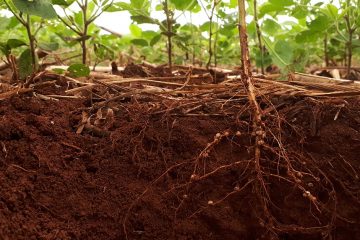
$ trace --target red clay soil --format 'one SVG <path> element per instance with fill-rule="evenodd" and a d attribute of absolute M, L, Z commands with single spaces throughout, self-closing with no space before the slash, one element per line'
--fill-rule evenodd
<path fill-rule="evenodd" d="M 216 133 L 226 131 L 230 133 L 213 150 L 209 159 L 209 168 L 251 159 L 249 136 L 236 134 L 237 130 L 246 131 L 247 126 L 238 122 L 232 117 L 218 117 L 164 116 L 148 114 L 151 103 L 124 102 L 115 110 L 115 122 L 108 130 L 109 136 L 99 137 L 90 132 L 76 133 L 81 119 L 81 108 L 89 107 L 87 101 L 75 100 L 46 101 L 23 94 L 0 102 L 0 240 L 35 239 L 48 240 L 53 239 L 106 240 L 125 239 L 123 221 L 128 212 L 125 226 L 129 239 L 270 239 L 258 213 L 261 212 L 253 188 L 247 188 L 237 194 L 233 194 L 214 207 L 207 203 L 223 198 L 237 186 L 246 184 L 246 178 L 242 178 L 242 169 L 234 167 L 218 173 L 199 183 L 195 183 L 183 189 L 174 187 L 186 182 L 190 178 L 193 168 L 185 163 L 193 160 L 213 139 Z M 284 126 L 284 145 L 292 152 L 303 153 L 316 168 L 328 171 L 330 180 L 318 179 L 324 184 L 322 188 L 304 176 L 304 180 L 316 196 L 331 209 L 333 192 L 324 191 L 331 180 L 336 193 L 337 209 L 329 236 L 318 231 L 305 233 L 301 231 L 278 232 L 279 239 L 360 239 L 359 177 L 360 169 L 360 100 L 353 99 L 341 110 L 338 119 L 334 122 L 334 117 L 339 110 L 340 102 L 320 102 L 308 100 L 296 101 L 282 108 L 278 114 L 290 124 Z M 284 182 L 269 177 L 269 186 L 272 202 L 268 205 L 279 223 L 301 225 L 309 228 L 324 225 L 333 216 L 324 209 L 319 213 L 301 193 Z M 166 170 L 176 164 L 181 164 L 160 177 Z M 145 189 L 149 189 L 142 197 L 135 201 Z M 265 152 L 265 157 L 271 157 L 270 153 Z M 157 183 L 150 184 L 158 178 Z"/>

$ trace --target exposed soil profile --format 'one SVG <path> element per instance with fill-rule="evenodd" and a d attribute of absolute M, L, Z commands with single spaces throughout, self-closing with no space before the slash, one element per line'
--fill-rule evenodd
<path fill-rule="evenodd" d="M 252 137 L 249 131 L 249 114 L 224 116 L 209 114 L 195 116 L 177 113 L 169 114 L 157 109 L 157 104 L 166 106 L 167 102 L 138 101 L 131 99 L 124 99 L 100 110 L 102 116 L 113 113 L 111 120 L 104 117 L 98 119 L 98 127 L 80 129 L 85 109 L 89 109 L 88 100 L 75 100 L 45 101 L 27 94 L 0 101 L 0 239 L 5 240 L 59 239 L 106 240 L 131 239 L 275 239 L 275 232 L 279 239 L 360 239 L 360 103 L 359 99 L 340 99 L 319 101 L 311 99 L 295 99 L 278 109 L 277 118 L 281 120 L 281 126 L 267 118 L 267 143 L 264 147 L 262 169 L 267 192 L 258 192 L 256 176 L 252 170 Z M 296 176 L 287 174 L 286 163 L 278 153 L 285 154 Z M 100 114 L 99 109 L 90 109 L 87 116 Z M 282 137 L 281 144 L 276 141 L 280 133 Z M 305 188 L 301 192 L 296 184 Z"/>

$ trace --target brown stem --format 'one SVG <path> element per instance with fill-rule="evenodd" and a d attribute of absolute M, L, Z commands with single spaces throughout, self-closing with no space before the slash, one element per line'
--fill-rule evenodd
<path fill-rule="evenodd" d="M 206 65 L 206 68 L 209 69 L 213 55 L 212 39 L 213 33 L 212 25 L 213 21 L 214 12 L 218 2 L 216 1 L 218 0 L 214 0 L 210 15 L 208 16 L 210 25 L 209 26 L 209 50 L 208 48 L 209 56 L 208 61 Z"/>
<path fill-rule="evenodd" d="M 87 60 L 87 50 L 86 43 L 86 39 L 83 37 L 81 40 L 82 56 L 82 63 L 85 64 L 86 64 Z M 84 32 L 86 32 L 85 30 L 84 28 Z M 83 35 L 86 36 L 86 34 Z"/>
<path fill-rule="evenodd" d="M 262 34 L 261 33 L 260 27 L 258 22 L 257 7 L 257 0 L 254 0 L 254 20 L 256 28 L 256 30 L 258 41 L 258 46 L 260 51 L 261 57 L 261 73 L 264 74 L 265 74 L 264 65 L 264 50 L 261 37 Z"/>
<path fill-rule="evenodd" d="M 268 221 L 270 226 L 272 224 L 270 215 L 268 209 L 267 203 L 264 199 L 263 195 L 267 190 L 263 179 L 260 160 L 261 158 L 261 150 L 264 143 L 264 134 L 262 118 L 262 112 L 260 107 L 257 101 L 251 71 L 251 67 L 249 53 L 248 43 L 247 39 L 246 20 L 245 0 L 238 0 L 239 16 L 239 26 L 238 24 L 240 41 L 241 51 L 242 73 L 242 80 L 247 93 L 252 112 L 253 119 L 252 120 L 253 128 L 253 132 L 256 136 L 255 140 L 254 149 L 254 162 L 256 173 L 257 182 L 256 186 L 259 199 L 262 203 L 263 210 Z"/>
<path fill-rule="evenodd" d="M 88 0 L 85 0 L 84 5 L 81 6 L 81 7 L 83 14 L 83 21 L 84 23 L 81 42 L 82 54 L 82 63 L 85 64 L 86 64 L 87 58 L 86 39 L 87 41 L 86 37 L 88 32 L 88 23 L 87 16 Z"/>
<path fill-rule="evenodd" d="M 351 26 L 350 15 L 348 11 L 347 13 L 344 18 L 345 18 L 346 26 L 347 31 L 349 36 L 348 40 L 346 44 L 346 48 L 345 52 L 347 53 L 345 60 L 347 68 L 347 78 L 349 78 L 351 73 L 352 58 L 353 52 L 352 54 L 353 33 L 355 32 L 356 28 L 354 28 Z M 347 6 L 348 8 L 351 4 L 350 5 L 350 0 L 347 0 Z"/>
<path fill-rule="evenodd" d="M 217 46 L 219 34 L 218 28 L 217 28 L 214 41 L 214 48 L 213 46 L 214 50 L 214 66 L 217 67 L 218 63 L 217 54 L 217 50 L 218 46 Z M 217 23 L 218 25 L 218 21 L 217 19 Z"/>
<path fill-rule="evenodd" d="M 345 43 L 345 50 L 343 55 L 343 59 L 341 59 L 341 61 L 344 67 L 345 66 L 346 68 L 347 64 L 347 47 Z"/>
<path fill-rule="evenodd" d="M 253 129 L 255 133 L 259 133 L 262 132 L 262 119 L 261 121 L 262 116 L 260 107 L 256 100 L 256 96 L 254 92 L 254 86 L 252 80 L 251 67 L 249 55 L 249 51 L 247 38 L 246 21 L 245 22 L 246 15 L 245 4 L 244 0 L 238 0 L 239 14 L 239 32 L 241 51 L 242 73 L 242 80 L 247 91 L 250 104 L 251 104 L 254 118 L 253 121 Z M 263 143 L 263 134 L 256 134 L 255 152 L 255 164 L 259 167 L 260 161 L 261 150 L 261 146 Z"/>
<path fill-rule="evenodd" d="M 190 17 L 191 27 L 192 43 L 192 65 L 195 65 L 196 52 L 195 49 L 195 41 L 194 30 L 192 16 L 192 12 L 190 12 Z"/>
<path fill-rule="evenodd" d="M 32 61 L 33 69 L 34 73 L 37 69 L 36 59 L 35 46 L 35 42 L 34 37 L 31 31 L 31 22 L 30 15 L 27 15 L 26 19 L 26 23 L 25 25 L 27 32 L 28 37 L 29 39 L 29 43 L 31 55 Z"/>
<path fill-rule="evenodd" d="M 246 19 L 246 13 L 244 0 L 238 0 L 239 14 L 239 26 L 238 24 L 240 42 L 241 52 L 241 59 L 243 74 L 245 78 L 245 79 L 242 80 L 247 80 L 246 85 L 246 86 L 250 83 L 251 85 L 251 67 L 249 53 L 248 44 L 247 37 L 248 39 L 247 33 L 245 17 Z"/>
<path fill-rule="evenodd" d="M 347 68 L 347 78 L 349 78 L 350 77 L 352 61 L 352 46 L 353 30 L 351 27 L 349 16 L 348 14 L 347 16 L 345 16 L 346 23 L 347 29 L 349 36 L 348 40 L 346 44 L 346 51 L 347 55 L 345 59 Z"/>
<path fill-rule="evenodd" d="M 208 48 L 209 56 L 208 61 L 206 65 L 206 68 L 209 69 L 211 62 L 213 54 L 212 47 L 212 33 L 213 35 L 212 30 L 212 18 L 208 19 L 210 20 L 209 37 L 209 50 Z"/>
<path fill-rule="evenodd" d="M 347 57 L 347 77 L 349 78 L 351 73 L 352 59 L 352 31 L 349 34 L 349 40 L 347 44 L 347 48 L 348 52 Z"/>
<path fill-rule="evenodd" d="M 328 49 L 327 34 L 325 34 L 324 41 L 324 52 L 325 64 L 327 68 L 329 65 L 329 60 Z"/>
<path fill-rule="evenodd" d="M 164 10 L 166 15 L 167 23 L 167 38 L 168 42 L 167 44 L 168 50 L 167 48 L 168 54 L 168 65 L 170 73 L 172 70 L 172 38 L 172 20 L 170 14 L 170 12 L 168 6 L 168 0 L 165 0 L 164 3 Z"/>

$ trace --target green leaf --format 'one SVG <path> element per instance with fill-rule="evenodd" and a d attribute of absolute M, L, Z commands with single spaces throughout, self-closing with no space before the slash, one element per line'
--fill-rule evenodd
<path fill-rule="evenodd" d="M 328 4 L 327 3 L 326 8 L 322 9 L 322 13 L 323 13 L 330 18 L 334 20 L 337 20 L 339 16 L 338 12 L 338 8 L 334 5 L 332 4 Z"/>
<path fill-rule="evenodd" d="M 154 46 L 157 42 L 159 42 L 161 38 L 161 34 L 159 34 L 155 36 L 151 39 L 150 44 L 150 46 Z"/>
<path fill-rule="evenodd" d="M 182 11 L 193 11 L 194 13 L 194 9 L 196 12 L 200 6 L 197 0 L 170 0 L 170 2 L 174 4 L 176 9 Z"/>
<path fill-rule="evenodd" d="M 357 40 L 353 40 L 352 44 L 353 48 L 359 48 L 360 46 L 360 39 L 355 39 Z"/>
<path fill-rule="evenodd" d="M 254 49 L 255 54 L 255 58 L 254 56 L 255 62 L 257 67 L 261 67 L 261 63 L 263 63 L 264 67 L 266 67 L 270 65 L 271 65 L 272 61 L 270 54 L 268 52 L 264 53 L 263 59 L 261 56 L 261 53 L 259 49 L 257 48 Z"/>
<path fill-rule="evenodd" d="M 10 22 L 10 19 L 6 17 L 0 17 L 0 30 L 3 31 L 6 29 Z"/>
<path fill-rule="evenodd" d="M 90 68 L 87 66 L 83 64 L 72 64 L 72 65 L 68 67 L 67 71 L 69 72 L 72 77 L 85 77 L 89 76 L 90 72 Z"/>
<path fill-rule="evenodd" d="M 50 71 L 52 71 L 58 74 L 64 74 L 66 70 L 65 70 L 61 68 L 55 68 Z"/>
<path fill-rule="evenodd" d="M 129 3 L 121 2 L 116 2 L 118 3 L 113 3 L 107 10 L 107 12 L 111 12 L 124 11 L 128 11 L 133 10 L 133 8 Z"/>
<path fill-rule="evenodd" d="M 157 20 L 145 15 L 134 15 L 136 16 L 131 16 L 131 18 L 133 21 L 138 23 L 139 24 L 147 23 L 152 24 L 159 24 L 158 20 Z"/>
<path fill-rule="evenodd" d="M 276 42 L 274 49 L 283 61 L 288 65 L 290 65 L 292 61 L 293 57 L 293 49 L 291 44 L 287 41 L 283 40 L 280 40 Z"/>
<path fill-rule="evenodd" d="M 185 52 L 189 51 L 188 50 L 188 48 L 183 42 L 179 41 L 175 41 L 176 46 L 183 50 Z"/>
<path fill-rule="evenodd" d="M 145 6 L 143 5 L 147 2 L 144 0 L 131 0 L 130 3 L 131 1 L 131 6 L 136 9 L 141 9 Z"/>
<path fill-rule="evenodd" d="M 142 33 L 142 29 L 136 25 L 135 24 L 131 24 L 129 27 L 131 34 L 136 37 L 141 37 Z"/>
<path fill-rule="evenodd" d="M 234 24 L 227 24 L 223 26 L 219 29 L 219 33 L 225 36 L 226 36 L 230 37 L 235 35 L 236 34 L 237 34 L 237 26 Z M 235 32 L 236 30 L 236 33 Z"/>
<path fill-rule="evenodd" d="M 247 31 L 250 37 L 251 36 L 255 36 L 256 32 L 256 26 L 254 21 L 252 21 L 248 24 Z"/>
<path fill-rule="evenodd" d="M 275 35 L 280 29 L 281 31 L 281 26 L 275 21 L 271 19 L 266 19 L 263 23 L 262 27 L 261 28 L 263 31 L 269 35 Z"/>
<path fill-rule="evenodd" d="M 10 49 L 12 49 L 22 46 L 27 45 L 24 41 L 17 39 L 10 39 L 7 41 L 7 45 L 8 45 Z"/>
<path fill-rule="evenodd" d="M 308 10 L 306 6 L 297 6 L 293 9 L 292 14 L 292 16 L 298 19 L 302 19 L 307 17 L 309 12 L 308 11 Z"/>
<path fill-rule="evenodd" d="M 79 26 L 83 26 L 84 22 L 84 18 L 82 12 L 78 12 L 74 14 L 74 19 L 75 23 Z"/>
<path fill-rule="evenodd" d="M 55 42 L 51 42 L 49 43 L 40 43 L 39 42 L 38 47 L 46 51 L 54 51 L 58 50 L 60 45 L 58 44 L 60 43 Z"/>
<path fill-rule="evenodd" d="M 19 72 L 19 78 L 23 80 L 25 79 L 33 73 L 33 66 L 31 52 L 29 48 L 22 52 L 22 53 L 19 58 L 19 64 L 18 62 Z"/>
<path fill-rule="evenodd" d="M 209 32 L 210 30 L 210 21 L 208 21 L 206 22 L 200 26 L 200 30 L 203 32 Z M 214 22 L 213 22 L 212 22 L 211 26 L 214 33 L 215 28 L 216 30 L 218 26 L 218 24 Z"/>
<path fill-rule="evenodd" d="M 141 46 L 145 47 L 143 46 L 149 46 L 149 44 L 146 40 L 142 39 L 133 39 L 132 38 L 131 43 L 135 45 Z"/>
<path fill-rule="evenodd" d="M 11 28 L 11 30 L 15 28 L 19 25 L 20 25 L 20 22 L 15 18 L 17 17 L 11 17 L 9 22 L 6 28 L 8 29 L 6 30 L 10 30 Z"/>
<path fill-rule="evenodd" d="M 114 55 L 114 54 L 113 50 L 106 46 L 102 44 L 98 43 L 96 44 L 94 44 L 94 51 L 97 57 L 101 60 L 109 59 L 113 59 Z"/>
<path fill-rule="evenodd" d="M 316 42 L 319 38 L 319 34 L 310 30 L 306 30 L 301 32 L 296 35 L 295 40 L 297 43 L 302 44 L 312 42 Z"/>
<path fill-rule="evenodd" d="M 75 0 L 52 0 L 52 4 L 55 5 L 57 5 L 67 7 L 71 5 Z"/>
<path fill-rule="evenodd" d="M 0 50 L 5 56 L 9 56 L 11 53 L 11 48 L 5 43 L 0 43 Z"/>
<path fill-rule="evenodd" d="M 275 64 L 281 68 L 285 68 L 290 64 L 284 60 L 281 56 L 275 49 L 273 45 L 270 40 L 271 39 L 265 38 L 267 37 L 262 36 L 264 42 L 267 49 L 268 49 L 272 59 Z M 279 49 L 280 49 L 279 45 L 278 48 Z"/>
<path fill-rule="evenodd" d="M 238 0 L 230 0 L 229 7 L 230 8 L 236 8 L 238 5 Z"/>
<path fill-rule="evenodd" d="M 48 19 L 57 17 L 57 15 L 50 1 L 51 0 L 13 0 L 13 2 L 16 8 L 20 11 L 26 14 L 33 15 Z"/>
<path fill-rule="evenodd" d="M 143 31 L 141 35 L 141 37 L 147 40 L 150 40 L 155 36 L 157 35 L 160 34 L 154 31 L 149 30 L 147 31 Z"/>
<path fill-rule="evenodd" d="M 324 15 L 321 15 L 319 16 L 309 23 L 308 22 L 308 27 L 311 31 L 316 32 L 321 32 L 326 31 L 329 26 L 329 24 L 330 22 L 328 17 Z"/>
<path fill-rule="evenodd" d="M 164 8 L 163 4 L 158 4 L 155 6 L 155 10 L 158 11 L 163 11 L 164 9 Z"/>
<path fill-rule="evenodd" d="M 294 1 L 292 0 L 271 0 L 267 1 L 274 5 L 279 6 L 290 6 L 294 4 Z"/>
<path fill-rule="evenodd" d="M 259 9 L 259 18 L 262 18 L 265 14 L 269 14 L 273 12 L 278 13 L 276 12 L 280 12 L 286 9 L 286 7 L 280 4 L 279 5 L 268 3 L 264 3 L 266 4 L 261 5 Z"/>

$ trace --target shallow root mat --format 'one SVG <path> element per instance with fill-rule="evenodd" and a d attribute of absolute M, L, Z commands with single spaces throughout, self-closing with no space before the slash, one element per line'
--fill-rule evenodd
<path fill-rule="evenodd" d="M 253 135 L 251 131 L 250 116 L 245 104 L 242 112 L 237 109 L 234 115 L 188 114 L 178 114 L 155 110 L 156 102 L 131 100 L 92 110 L 86 100 L 73 100 L 47 101 L 25 94 L 0 101 L 0 239 L 82 239 L 104 240 L 117 239 L 334 239 L 360 239 L 360 103 L 359 99 L 314 100 L 310 98 L 296 99 L 283 105 L 275 111 L 269 110 L 264 119 L 265 141 L 262 148 L 260 165 L 256 168 L 253 161 Z"/>

